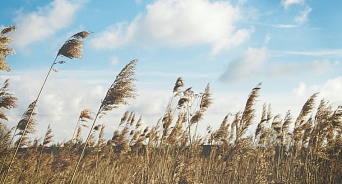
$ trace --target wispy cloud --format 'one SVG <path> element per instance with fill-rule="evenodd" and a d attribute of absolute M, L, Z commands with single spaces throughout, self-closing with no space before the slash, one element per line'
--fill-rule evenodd
<path fill-rule="evenodd" d="M 341 57 L 342 55 L 342 49 L 326 49 L 322 50 L 306 51 L 278 51 L 276 50 L 272 51 L 272 53 L 280 55 L 295 55 L 312 56 L 317 56 L 334 57 Z"/>
<path fill-rule="evenodd" d="M 298 4 L 303 4 L 304 2 L 304 0 L 282 0 L 281 2 L 285 9 L 288 9 L 290 6 Z"/>
<path fill-rule="evenodd" d="M 83 2 L 79 0 L 74 1 L 62 0 L 56 0 L 44 7 L 39 7 L 36 12 L 31 12 L 25 13 L 22 9 L 18 10 L 14 19 L 15 24 L 18 28 L 16 32 L 13 33 L 13 37 L 15 41 L 14 44 L 22 48 L 28 46 L 28 45 L 37 41 L 41 41 L 47 38 L 52 35 L 59 30 L 68 26 L 72 23 L 77 10 L 82 6 Z"/>
<path fill-rule="evenodd" d="M 299 24 L 303 24 L 307 22 L 309 13 L 312 11 L 312 8 L 308 7 L 306 7 L 305 10 L 299 12 L 299 16 L 295 17 L 295 22 Z"/>
<path fill-rule="evenodd" d="M 212 46 L 212 54 L 216 54 L 226 49 L 239 45 L 245 41 L 253 30 L 252 28 L 238 28 L 239 21 L 242 20 L 242 14 L 239 8 L 234 6 L 226 1 L 217 1 L 213 2 L 204 0 L 178 0 L 172 1 L 164 0 L 160 0 L 146 6 L 146 14 L 137 16 L 132 22 L 116 24 L 108 28 L 93 39 L 94 46 L 98 48 L 107 48 L 112 49 L 136 41 L 143 45 L 148 46 L 155 44 L 165 46 L 178 47 L 182 47 L 200 44 L 208 44 Z"/>
<path fill-rule="evenodd" d="M 258 25 L 260 25 L 270 27 L 276 28 L 283 29 L 295 28 L 299 26 L 295 24 L 272 24 L 261 22 L 253 22 L 253 24 Z"/>
<path fill-rule="evenodd" d="M 278 24 L 276 25 L 271 25 L 272 27 L 281 28 L 295 28 L 299 26 L 292 24 Z"/>

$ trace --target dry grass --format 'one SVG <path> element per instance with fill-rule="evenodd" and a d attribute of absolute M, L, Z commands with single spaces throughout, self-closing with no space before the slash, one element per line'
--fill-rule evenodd
<path fill-rule="evenodd" d="M 167 110 L 166 116 L 164 116 L 164 126 L 157 125 L 150 128 L 140 129 L 139 124 L 139 118 L 133 118 L 136 114 L 126 112 L 121 119 L 122 128 L 117 130 L 108 144 L 104 144 L 103 133 L 105 127 L 101 125 L 97 126 L 99 140 L 96 144 L 86 147 L 83 158 L 78 167 L 78 171 L 75 175 L 73 183 L 339 183 L 342 179 L 341 125 L 342 117 L 342 107 L 333 110 L 326 102 L 322 101 L 317 110 L 311 108 L 311 114 L 306 113 L 307 119 L 299 125 L 301 133 L 290 132 L 288 127 L 295 124 L 289 112 L 282 119 L 280 115 L 272 117 L 270 107 L 264 106 L 260 122 L 251 121 L 255 113 L 251 110 L 256 99 L 256 91 L 258 87 L 253 89 L 244 109 L 245 117 L 239 113 L 231 120 L 226 115 L 218 129 L 210 132 L 211 141 L 199 137 L 199 141 L 193 141 L 190 147 L 189 141 L 184 111 L 180 111 L 174 121 L 168 114 L 175 112 Z M 10 183 L 30 182 L 41 183 L 68 183 L 74 170 L 73 166 L 86 143 L 69 141 L 62 147 L 51 146 L 47 148 L 31 148 L 20 150 L 6 181 Z M 256 132 L 257 138 L 238 136 L 246 127 L 254 123 L 259 124 Z M 42 165 L 38 175 L 36 171 L 37 164 Z M 304 119 L 303 113 L 296 118 Z M 261 126 L 267 122 L 271 126 Z M 51 137 L 49 130 L 46 137 Z M 301 141 L 300 147 L 296 142 Z M 294 134 L 299 134 L 300 139 Z M 165 123 L 170 124 L 168 128 Z M 305 103 L 304 108 L 308 107 Z"/>
<path fill-rule="evenodd" d="M 52 131 L 49 125 L 40 147 L 38 138 L 33 143 L 27 135 L 35 133 L 35 107 L 45 83 L 53 66 L 64 62 L 56 62 L 57 57 L 62 56 L 72 59 L 82 57 L 82 39 L 88 37 L 90 32 L 82 31 L 69 38 L 59 50 L 40 91 L 37 98 L 29 107 L 16 127 L 9 131 L 0 124 L 0 137 L 1 183 L 8 183 L 153 183 L 177 183 L 181 184 L 210 183 L 326 183 L 339 184 L 342 180 L 342 105 L 335 109 L 322 99 L 316 110 L 315 105 L 317 94 L 313 94 L 304 105 L 298 117 L 293 120 L 290 110 L 283 117 L 279 114 L 273 115 L 271 105 L 264 104 L 260 120 L 255 120 L 256 114 L 256 104 L 261 87 L 261 83 L 253 88 L 247 99 L 245 107 L 241 112 L 226 115 L 217 130 L 208 127 L 205 136 L 197 135 L 197 127 L 208 109 L 212 103 L 212 96 L 209 83 L 202 94 L 194 92 L 191 87 L 184 90 L 185 84 L 182 77 L 178 78 L 172 90 L 173 94 L 160 120 L 153 127 L 143 127 L 142 123 L 143 117 L 127 111 L 123 114 L 111 140 L 104 140 L 105 125 L 95 125 L 97 119 L 121 105 L 129 105 L 127 99 L 136 97 L 135 80 L 135 68 L 137 60 L 130 61 L 120 72 L 110 87 L 100 105 L 99 109 L 93 118 L 90 109 L 82 110 L 76 125 L 72 138 L 64 144 L 51 145 Z M 0 70 L 9 70 L 8 65 L 4 61 L 13 50 L 6 46 L 12 40 L 4 35 L 14 30 L 14 27 L 8 27 L 1 31 Z M 0 109 L 16 108 L 16 99 L 8 90 L 8 79 L 0 91 Z M 89 133 L 84 143 L 81 138 L 81 131 L 83 127 L 88 128 Z M 252 125 L 256 125 L 255 134 L 249 135 Z M 0 111 L 0 119 L 7 120 L 6 114 Z M 87 120 L 93 120 L 91 127 L 86 124 Z"/>

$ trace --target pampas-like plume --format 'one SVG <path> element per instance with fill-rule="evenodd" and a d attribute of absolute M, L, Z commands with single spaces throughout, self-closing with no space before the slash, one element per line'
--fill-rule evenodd
<path fill-rule="evenodd" d="M 87 125 L 81 124 L 81 122 L 84 122 L 88 120 L 93 120 L 92 116 L 91 115 L 92 113 L 90 109 L 85 109 L 83 110 L 82 110 L 78 119 L 77 123 L 75 127 L 74 133 L 73 133 L 71 141 L 72 140 L 76 139 L 76 142 L 80 141 L 79 140 L 77 135 L 80 135 L 81 128 L 80 125 L 85 126 Z M 77 131 L 76 137 L 74 137 L 76 132 Z"/>
<path fill-rule="evenodd" d="M 210 83 L 208 83 L 201 98 L 200 104 L 199 108 L 200 107 L 198 111 L 196 111 L 194 116 L 192 117 L 191 117 L 189 125 L 189 136 L 190 136 L 190 126 L 194 124 L 196 124 L 194 135 L 194 139 L 195 138 L 197 134 L 198 122 L 203 119 L 203 115 L 204 113 L 209 107 L 212 103 L 212 95 L 210 91 Z M 188 138 L 190 139 L 190 143 L 191 141 L 191 137 Z"/>
<path fill-rule="evenodd" d="M 11 69 L 8 64 L 5 60 L 7 59 L 9 54 L 12 54 L 16 52 L 11 48 L 7 46 L 9 45 L 8 44 L 13 41 L 12 40 L 10 37 L 4 35 L 13 31 L 15 31 L 16 27 L 14 26 L 8 26 L 10 27 L 6 27 L 1 31 L 0 38 L 0 70 L 6 71 L 9 72 L 11 71 Z"/>
<path fill-rule="evenodd" d="M 49 124 L 45 135 L 43 141 L 43 146 L 41 148 L 38 161 L 36 171 L 36 176 L 40 175 L 39 174 L 40 169 L 40 165 L 42 157 L 43 150 L 45 146 L 51 142 L 53 137 L 52 132 L 52 130 L 50 124 Z"/>
<path fill-rule="evenodd" d="M 292 123 L 292 117 L 290 111 L 287 111 L 287 112 L 284 119 L 282 127 L 281 136 L 282 140 L 281 141 L 283 145 L 287 143 L 285 143 L 287 132 L 288 134 L 290 124 Z"/>
<path fill-rule="evenodd" d="M 27 134 L 34 133 L 35 131 L 34 127 L 36 124 L 36 120 L 31 117 L 35 115 L 36 115 L 34 108 L 36 105 L 36 100 L 29 105 L 29 106 L 27 110 L 23 115 L 17 126 L 17 129 L 20 130 L 18 134 L 16 135 L 20 135 L 20 138 L 15 142 L 16 147 L 8 167 L 2 180 L 2 183 L 6 183 L 6 179 L 16 156 L 19 148 L 25 145 L 29 145 L 29 139 L 27 136 Z"/>
<path fill-rule="evenodd" d="M 138 60 L 134 59 L 135 60 L 130 61 L 121 71 L 117 76 L 116 78 L 108 90 L 99 108 L 89 132 L 87 138 L 80 156 L 77 163 L 76 164 L 69 184 L 73 183 L 74 178 L 81 160 L 83 157 L 85 149 L 91 136 L 91 132 L 93 129 L 95 125 L 97 119 L 100 115 L 104 115 L 106 112 L 118 107 L 121 104 L 127 105 L 128 103 L 126 100 L 130 98 L 135 98 L 136 96 L 136 90 L 135 86 L 133 82 L 136 80 L 135 77 L 135 70 L 136 64 Z"/>
<path fill-rule="evenodd" d="M 229 115 L 226 115 L 219 128 L 219 129 L 212 134 L 212 139 L 217 142 L 218 141 L 222 140 L 226 140 L 228 138 L 229 124 L 227 124 Z"/>
<path fill-rule="evenodd" d="M 177 81 L 176 82 L 174 87 L 173 92 L 178 92 L 179 88 L 183 87 L 184 86 L 184 82 L 182 77 L 178 77 Z"/>
<path fill-rule="evenodd" d="M 28 134 L 32 134 L 36 132 L 36 131 L 34 128 L 34 127 L 37 123 L 35 119 L 34 119 L 31 117 L 36 115 L 34 108 L 36 105 L 36 100 L 29 105 L 29 106 L 27 110 L 23 115 L 17 126 L 17 128 L 19 131 L 20 132 L 16 135 L 20 135 L 21 136 L 16 143 L 17 147 L 21 147 L 25 145 L 28 146 L 30 143 L 25 141 L 30 139 L 26 138 Z"/>
<path fill-rule="evenodd" d="M 265 127 L 264 126 L 264 122 L 268 121 L 267 120 L 266 118 L 267 108 L 266 103 L 264 103 L 262 113 L 261 119 L 257 126 L 255 133 L 255 141 L 257 141 L 259 139 L 262 132 Z"/>
<path fill-rule="evenodd" d="M 80 38 L 84 39 L 88 37 L 88 36 L 92 33 L 87 31 L 84 31 L 77 33 L 71 37 L 66 41 L 60 49 L 57 55 L 58 56 L 63 56 L 67 57 L 71 59 L 80 58 L 81 60 L 83 53 L 83 42 L 79 40 L 82 39 Z"/>
<path fill-rule="evenodd" d="M 0 90 L 0 109 L 9 109 L 17 107 L 16 100 L 17 102 L 17 99 L 13 94 L 9 93 L 8 94 L 9 80 L 8 78 L 7 81 L 6 79 L 3 86 Z M 1 110 L 0 112 L 0 119 L 7 120 L 8 120 L 7 116 Z"/>
<path fill-rule="evenodd" d="M 319 93 L 316 93 L 314 94 L 307 100 L 302 109 L 295 122 L 295 127 L 299 127 L 298 126 L 303 124 L 304 123 L 304 119 L 313 109 L 315 104 L 315 100 L 318 94 Z"/>
<path fill-rule="evenodd" d="M 78 58 L 82 58 L 82 49 L 83 43 L 78 39 L 82 38 L 86 38 L 91 32 L 82 31 L 82 32 L 77 33 L 71 37 L 64 44 L 59 50 L 54 60 L 53 61 L 49 70 L 40 89 L 35 101 L 29 106 L 32 108 L 31 113 L 29 113 L 26 119 L 27 122 L 30 122 L 33 115 L 34 110 L 37 103 L 44 88 L 46 82 L 55 64 L 61 64 L 65 63 L 63 61 L 59 62 L 55 62 L 59 56 L 65 56 L 71 59 Z M 25 140 L 22 135 L 20 139 L 19 143 L 16 150 L 18 149 L 22 141 Z M 17 151 L 15 151 L 15 153 L 8 169 L 8 171 L 9 171 Z M 6 173 L 3 181 L 1 182 L 6 182 L 7 173 Z M 10 30 L 6 30 L 3 32 L 7 32 Z M 26 128 L 24 132 L 25 133 L 26 132 Z M 27 123 L 28 125 L 31 123 Z"/>
<path fill-rule="evenodd" d="M 237 130 L 236 140 L 239 141 L 241 138 L 246 132 L 248 128 L 252 123 L 252 121 L 255 115 L 255 111 L 254 106 L 255 102 L 257 99 L 259 95 L 259 92 L 261 84 L 260 82 L 256 87 L 252 89 L 251 94 L 250 92 L 249 97 L 247 100 L 246 105 L 241 118 L 240 124 Z"/>
<path fill-rule="evenodd" d="M 47 145 L 48 144 L 52 141 L 53 135 L 52 134 L 52 130 L 50 125 L 49 123 L 47 130 L 46 134 L 45 134 L 43 142 L 43 146 Z"/>
<path fill-rule="evenodd" d="M 100 128 L 100 130 L 98 140 L 98 144 L 97 142 L 98 147 L 100 147 L 105 143 L 104 134 L 105 126 L 103 123 Z"/>

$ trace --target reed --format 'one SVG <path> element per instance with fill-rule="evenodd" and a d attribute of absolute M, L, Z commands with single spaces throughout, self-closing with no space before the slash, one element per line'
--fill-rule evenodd
<path fill-rule="evenodd" d="M 135 98 L 136 94 L 136 91 L 134 83 L 135 79 L 135 70 L 136 64 L 138 60 L 136 59 L 131 61 L 123 68 L 114 81 L 108 90 L 95 116 L 93 123 L 91 127 L 84 145 L 80 156 L 76 164 L 72 175 L 70 181 L 72 184 L 76 174 L 80 163 L 83 157 L 86 148 L 88 144 L 91 137 L 91 132 L 95 125 L 96 121 L 98 117 L 103 115 L 115 108 L 117 108 L 121 104 L 128 105 L 127 99 L 131 98 Z"/>

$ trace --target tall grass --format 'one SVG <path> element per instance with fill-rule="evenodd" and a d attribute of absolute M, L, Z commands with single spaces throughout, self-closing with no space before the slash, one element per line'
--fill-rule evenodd
<path fill-rule="evenodd" d="M 185 84 L 182 76 L 177 79 L 172 91 L 172 95 L 164 113 L 154 126 L 142 127 L 143 116 L 128 111 L 124 113 L 110 141 L 104 139 L 105 125 L 96 125 L 97 119 L 121 105 L 129 105 L 127 99 L 136 97 L 135 80 L 135 69 L 137 60 L 133 60 L 126 65 L 116 77 L 106 94 L 93 118 L 89 109 L 82 110 L 77 122 L 71 139 L 62 144 L 50 145 L 53 130 L 49 126 L 40 147 L 38 139 L 33 144 L 28 134 L 35 134 L 35 107 L 47 79 L 54 65 L 62 62 L 56 62 L 58 57 L 82 58 L 82 42 L 78 39 L 87 37 L 91 32 L 81 32 L 72 36 L 59 50 L 44 81 L 36 100 L 30 105 L 17 126 L 8 131 L 1 125 L 0 152 L 2 183 L 144 183 L 259 183 L 328 183 L 337 184 L 342 181 L 342 106 L 333 107 L 323 99 L 316 108 L 317 94 L 313 94 L 306 102 L 296 118 L 292 118 L 292 112 L 288 111 L 285 115 L 273 114 L 271 105 L 264 104 L 261 114 L 258 120 L 256 105 L 262 84 L 256 85 L 247 97 L 244 109 L 235 113 L 228 113 L 221 122 L 209 122 L 221 124 L 217 130 L 208 127 L 205 136 L 196 130 L 213 101 L 209 83 L 203 92 L 197 93 L 190 88 L 183 90 Z M 4 87 L 0 89 L 0 108 L 7 109 L 16 107 L 16 99 L 8 90 L 8 81 L 5 81 Z M 3 36 L 15 28 L 7 27 L 1 33 L 1 48 L 7 48 L 1 53 L 0 70 L 9 70 L 4 60 L 12 50 L 6 46 L 11 39 Z M 90 128 L 84 143 L 81 136 L 81 127 Z M 0 119 L 7 120 L 6 114 L 0 110 Z M 91 127 L 86 124 L 88 120 L 93 120 Z M 14 144 L 10 140 L 18 136 Z"/>

